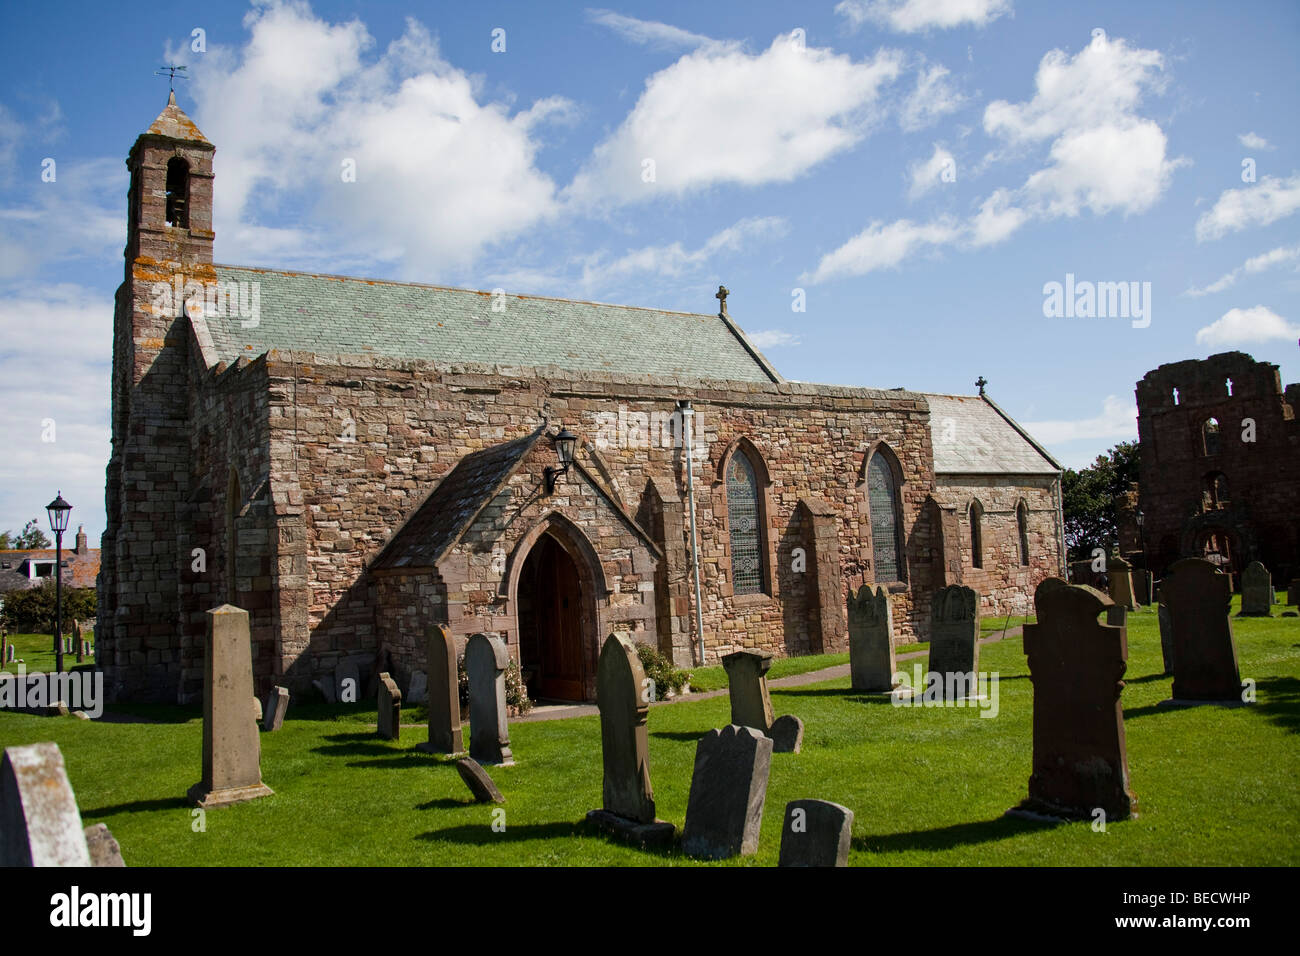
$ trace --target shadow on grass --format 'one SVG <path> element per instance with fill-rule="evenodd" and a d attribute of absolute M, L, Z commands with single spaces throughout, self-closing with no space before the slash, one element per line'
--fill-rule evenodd
<path fill-rule="evenodd" d="M 700 731 L 671 732 L 667 731 L 654 731 L 650 733 L 651 737 L 662 739 L 688 742 L 697 741 L 706 735 L 714 728 L 710 727 Z"/>
<path fill-rule="evenodd" d="M 345 765 L 349 767 L 365 767 L 389 769 L 402 769 L 412 767 L 425 767 L 434 766 L 433 762 L 424 754 L 417 752 L 410 752 L 406 753 L 387 751 L 391 755 L 386 759 L 379 759 L 350 761 Z"/>
<path fill-rule="evenodd" d="M 963 846 L 992 842 L 1056 827 L 1060 823 L 1002 816 L 992 820 L 957 824 L 933 829 L 853 838 L 852 845 L 855 850 L 879 853 L 902 852 L 913 850 L 945 850 Z"/>
<path fill-rule="evenodd" d="M 1256 683 L 1257 699 L 1256 709 L 1269 720 L 1292 733 L 1300 733 L 1300 680 L 1292 677 L 1263 678 Z"/>
<path fill-rule="evenodd" d="M 125 724 L 137 723 L 156 724 L 182 724 L 204 717 L 201 706 L 187 705 L 135 703 L 118 703 L 106 707 L 103 713 L 97 720 L 104 723 Z"/>
<path fill-rule="evenodd" d="M 416 806 L 415 809 L 419 810 L 442 809 L 461 809 L 478 805 L 478 803 L 472 796 L 468 796 L 462 799 L 450 798 L 439 798 Z"/>
<path fill-rule="evenodd" d="M 1171 680 L 1174 675 L 1161 673 L 1159 674 L 1151 674 L 1138 677 L 1127 677 L 1123 678 L 1125 685 L 1130 685 L 1148 683 L 1156 681 Z"/>
<path fill-rule="evenodd" d="M 432 842 L 446 842 L 476 845 L 558 839 L 569 839 L 573 837 L 595 835 L 595 830 L 581 822 L 568 821 L 540 824 L 511 824 L 501 831 L 493 831 L 490 818 L 486 818 L 483 824 L 454 826 L 417 835 L 414 839 Z M 485 810 L 495 805 L 482 804 Z M 463 806 L 474 806 L 477 804 L 467 804 Z"/>
<path fill-rule="evenodd" d="M 130 813 L 189 808 L 194 806 L 188 799 L 182 796 L 136 801 L 127 803 L 87 809 L 81 811 L 83 818 L 91 818 L 111 816 L 121 813 Z"/>
<path fill-rule="evenodd" d="M 395 748 L 372 732 L 344 733 L 328 735 L 322 739 L 333 742 L 329 745 L 312 748 L 311 752 L 334 757 L 363 756 L 383 756 L 389 759 L 348 764 L 352 766 L 378 766 L 397 765 L 400 760 L 404 766 L 414 763 L 427 764 L 432 762 L 432 756 L 418 750 L 413 746 L 405 750 Z"/>

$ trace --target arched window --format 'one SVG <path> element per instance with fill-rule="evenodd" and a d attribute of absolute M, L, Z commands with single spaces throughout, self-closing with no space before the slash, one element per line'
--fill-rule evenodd
<path fill-rule="evenodd" d="M 226 579 L 227 603 L 237 604 L 236 570 L 238 549 L 238 540 L 237 517 L 241 502 L 240 480 L 232 467 L 229 477 L 226 506 Z"/>
<path fill-rule="evenodd" d="M 1219 424 L 1216 419 L 1212 417 L 1204 422 L 1202 429 L 1203 446 L 1202 451 L 1205 456 L 1213 456 L 1219 454 Z"/>
<path fill-rule="evenodd" d="M 1230 498 L 1226 477 L 1220 472 L 1211 472 L 1205 476 L 1205 483 L 1203 498 L 1206 510 L 1225 508 L 1229 505 Z"/>
<path fill-rule="evenodd" d="M 969 512 L 972 566 L 983 569 L 982 527 L 983 507 L 977 499 L 972 502 Z"/>
<path fill-rule="evenodd" d="M 168 161 L 166 173 L 166 221 L 168 225 L 180 228 L 188 228 L 189 170 L 188 164 L 183 158 L 173 157 Z"/>
<path fill-rule="evenodd" d="M 1019 559 L 1021 567 L 1029 565 L 1028 516 L 1028 509 L 1026 504 L 1022 499 L 1018 504 L 1016 509 L 1019 545 Z"/>
<path fill-rule="evenodd" d="M 753 466 L 744 451 L 738 449 L 731 457 L 726 469 L 726 490 L 733 591 L 735 595 L 763 593 L 762 520 L 761 493 Z"/>
<path fill-rule="evenodd" d="M 871 456 L 867 471 L 868 504 L 874 562 L 874 579 L 876 583 L 903 581 L 899 527 L 899 507 L 897 483 L 890 463 L 884 454 L 878 451 Z"/>

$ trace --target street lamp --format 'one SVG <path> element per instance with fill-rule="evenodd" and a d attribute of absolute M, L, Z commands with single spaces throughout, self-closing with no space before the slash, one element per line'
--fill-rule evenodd
<path fill-rule="evenodd" d="M 61 598 L 61 548 L 62 536 L 67 527 L 72 506 L 62 499 L 60 490 L 56 499 L 47 506 L 50 526 L 56 537 L 56 624 L 54 638 L 54 648 L 56 659 L 56 673 L 63 673 L 62 615 Z"/>
<path fill-rule="evenodd" d="M 1154 602 L 1154 597 L 1151 593 L 1151 587 L 1152 577 L 1149 570 L 1149 560 L 1147 554 L 1144 529 L 1145 515 L 1141 508 L 1137 508 L 1135 515 L 1136 521 L 1139 531 L 1143 555 L 1143 573 L 1148 606 Z"/>
<path fill-rule="evenodd" d="M 560 432 L 554 436 L 554 441 L 560 466 L 559 468 L 547 467 L 544 471 L 546 483 L 546 491 L 548 495 L 553 492 L 557 479 L 568 471 L 574 459 L 574 451 L 577 435 L 562 427 Z"/>

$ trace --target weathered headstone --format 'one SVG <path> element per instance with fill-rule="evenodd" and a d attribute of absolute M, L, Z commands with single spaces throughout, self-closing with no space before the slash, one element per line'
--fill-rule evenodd
<path fill-rule="evenodd" d="M 378 733 L 381 738 L 389 740 L 398 740 L 400 736 L 400 722 L 402 694 L 395 682 L 387 672 L 379 674 L 378 689 Z"/>
<path fill-rule="evenodd" d="M 648 764 L 648 736 L 647 725 L 650 697 L 650 688 L 633 641 L 624 634 L 610 634 L 602 649 L 597 666 L 597 702 L 600 713 L 603 763 L 602 808 L 588 812 L 587 820 L 622 838 L 643 844 L 671 842 L 675 829 L 672 824 L 657 820 Z"/>
<path fill-rule="evenodd" d="M 1236 648 L 1231 629 L 1229 575 L 1219 571 L 1213 563 L 1200 558 L 1187 558 L 1174 563 L 1162 585 L 1162 597 L 1168 607 L 1172 626 L 1174 650 L 1174 675 L 1171 704 L 1211 701 L 1223 703 L 1240 702 L 1241 690 Z"/>
<path fill-rule="evenodd" d="M 89 641 L 84 640 L 81 642 L 82 656 L 78 659 L 83 661 L 85 657 L 92 655 L 91 645 Z"/>
<path fill-rule="evenodd" d="M 420 749 L 435 753 L 451 754 L 463 751 L 457 660 L 454 640 L 447 628 L 440 625 L 429 626 L 426 639 L 428 676 L 428 740 L 420 745 Z"/>
<path fill-rule="evenodd" d="M 896 660 L 892 637 L 892 611 L 888 593 L 884 587 L 863 585 L 855 596 L 851 591 L 847 601 L 851 683 L 851 690 L 870 693 L 891 693 L 895 687 Z"/>
<path fill-rule="evenodd" d="M 426 702 L 428 683 L 426 672 L 417 670 L 412 673 L 406 699 L 408 704 L 414 705 Z"/>
<path fill-rule="evenodd" d="M 854 813 L 850 810 L 832 802 L 814 799 L 806 799 L 787 802 L 782 832 L 778 865 L 782 867 L 847 867 Z"/>
<path fill-rule="evenodd" d="M 1076 819 L 1091 819 L 1100 808 L 1109 822 L 1133 816 L 1137 801 L 1129 789 L 1123 714 L 1120 698 L 1127 661 L 1126 629 L 1098 622 L 1099 613 L 1112 606 L 1111 598 L 1087 586 L 1077 585 L 1036 593 L 1036 624 L 1025 624 L 1023 640 L 1033 687 L 1033 771 L 1029 781 L 1029 796 L 1017 810 Z"/>
<path fill-rule="evenodd" d="M 98 823 L 84 828 L 84 834 L 91 859 L 91 867 L 125 867 L 121 852 L 120 846 L 109 830 L 106 824 Z"/>
<path fill-rule="evenodd" d="M 264 710 L 263 730 L 270 732 L 276 731 L 282 728 L 290 697 L 290 691 L 286 688 L 278 685 L 273 687 L 268 697 Z"/>
<path fill-rule="evenodd" d="M 1289 583 L 1287 594 L 1288 595 L 1287 606 L 1300 606 L 1300 578 L 1295 578 Z"/>
<path fill-rule="evenodd" d="M 1106 608 L 1107 624 L 1112 626 L 1121 627 L 1126 627 L 1127 623 L 1127 619 L 1128 609 L 1122 605 L 1118 604 L 1112 604 Z"/>
<path fill-rule="evenodd" d="M 505 804 L 505 798 L 490 777 L 479 763 L 472 758 L 464 757 L 456 760 L 456 768 L 460 776 L 475 798 L 476 802 Z"/>
<path fill-rule="evenodd" d="M 203 779 L 188 790 L 188 797 L 200 807 L 211 808 L 271 795 L 273 791 L 262 782 L 260 771 L 260 744 L 256 725 L 249 720 L 249 700 L 254 697 L 248 612 L 227 604 L 208 611 L 204 663 Z"/>
<path fill-rule="evenodd" d="M 471 636 L 466 646 L 465 663 L 469 685 L 470 707 L 470 756 L 480 763 L 510 765 L 514 763 L 509 743 L 505 685 L 505 669 L 510 658 L 505 644 L 498 635 L 480 633 Z"/>
<path fill-rule="evenodd" d="M 723 656 L 722 661 L 728 680 L 732 724 L 754 728 L 764 735 L 768 734 L 774 720 L 774 716 L 766 681 L 766 673 L 771 666 L 773 654 L 766 651 L 741 650 Z"/>
<path fill-rule="evenodd" d="M 80 815 L 59 748 L 54 742 L 7 747 L 0 762 L 0 867 L 54 866 L 86 867 L 92 865 Z"/>
<path fill-rule="evenodd" d="M 1167 605 L 1162 602 L 1158 606 L 1158 621 L 1164 672 L 1165 675 L 1174 674 L 1175 666 L 1173 632 L 1171 617 Z"/>
<path fill-rule="evenodd" d="M 10 643 L 8 646 L 7 651 L 6 663 L 15 663 L 16 649 L 14 644 Z"/>
<path fill-rule="evenodd" d="M 773 723 L 768 736 L 773 740 L 773 748 L 775 753 L 800 753 L 804 732 L 804 725 L 801 719 L 795 716 L 787 714 L 777 718 Z"/>
<path fill-rule="evenodd" d="M 1242 573 L 1242 596 L 1240 616 L 1271 616 L 1272 589 L 1270 573 L 1260 561 L 1254 561 L 1249 564 Z"/>
<path fill-rule="evenodd" d="M 263 710 L 261 702 L 255 695 L 252 699 L 254 722 L 256 724 L 260 724 L 263 719 Z"/>
<path fill-rule="evenodd" d="M 929 656 L 929 672 L 941 679 L 942 689 L 939 694 L 944 699 L 959 699 L 971 696 L 976 685 L 979 655 L 979 618 L 978 613 L 979 597 L 974 589 L 960 585 L 951 585 L 936 592 L 932 599 L 931 642 Z"/>
<path fill-rule="evenodd" d="M 736 855 L 750 855 L 757 851 L 763 809 L 773 749 L 772 741 L 754 728 L 731 725 L 710 732 L 698 741 L 683 833 L 682 849 L 689 856 L 710 859 L 721 859 Z"/>
<path fill-rule="evenodd" d="M 85 650 L 81 634 L 81 630 L 78 622 L 73 620 L 73 636 L 72 640 L 76 655 L 76 661 L 80 663 L 84 662 Z"/>
<path fill-rule="evenodd" d="M 1117 605 L 1129 610 L 1136 610 L 1133 588 L 1132 575 L 1132 565 L 1126 560 L 1116 555 L 1111 555 L 1107 562 L 1107 571 L 1110 599 Z"/>
<path fill-rule="evenodd" d="M 345 704 L 350 703 L 356 703 L 360 698 L 361 685 L 359 669 L 356 663 L 348 659 L 336 667 L 334 688 L 337 702 Z"/>
<path fill-rule="evenodd" d="M 1134 591 L 1134 598 L 1137 605 L 1148 606 L 1154 602 L 1154 577 L 1152 573 L 1143 569 L 1138 569 L 1131 572 Z"/>

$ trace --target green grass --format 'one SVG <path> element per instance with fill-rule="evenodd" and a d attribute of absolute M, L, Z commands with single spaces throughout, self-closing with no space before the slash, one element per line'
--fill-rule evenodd
<path fill-rule="evenodd" d="M 824 654 L 782 658 L 774 660 L 767 674 L 768 680 L 802 674 L 849 663 L 849 656 L 846 652 L 839 654 Z M 719 665 L 705 667 L 691 668 L 690 688 L 692 692 L 704 692 L 726 688 L 728 683 L 724 667 Z"/>
<path fill-rule="evenodd" d="M 1259 703 L 1247 708 L 1156 709 L 1171 687 L 1161 671 L 1156 615 L 1143 610 L 1129 616 L 1130 657 L 1124 699 L 1130 774 L 1140 816 L 1095 833 L 1088 823 L 1049 825 L 1002 817 L 1025 796 L 1031 761 L 1032 690 L 1018 638 L 984 646 L 981 669 L 1000 672 L 999 717 L 982 719 L 975 708 L 899 708 L 849 692 L 846 679 L 771 692 L 776 713 L 800 715 L 806 725 L 803 753 L 774 755 L 758 855 L 711 865 L 774 865 L 778 856 L 783 805 L 793 799 L 817 796 L 854 809 L 852 865 L 1297 865 L 1300 851 L 1293 832 L 1300 815 L 1300 747 L 1300 619 L 1234 619 L 1242 677 L 1255 679 Z M 585 812 L 601 804 L 600 726 L 597 716 L 511 726 L 516 767 L 488 769 L 507 798 L 504 833 L 492 831 L 493 807 L 473 804 L 452 765 L 414 750 L 422 731 L 407 727 L 400 742 L 381 742 L 370 729 L 374 708 L 292 704 L 284 730 L 261 736 L 263 777 L 275 796 L 206 813 L 206 832 L 194 832 L 184 791 L 199 778 L 202 731 L 196 708 L 136 705 L 129 710 L 161 723 L 116 724 L 0 713 L 0 744 L 58 741 L 85 821 L 108 823 L 129 865 L 697 865 L 675 852 L 643 852 L 602 837 L 582 823 Z M 651 771 L 660 818 L 683 824 L 697 738 L 728 721 L 728 699 L 723 697 L 653 708 L 649 720 Z"/>
<path fill-rule="evenodd" d="M 24 659 L 27 673 L 55 671 L 56 658 L 53 648 L 53 634 L 9 634 L 6 639 L 16 647 L 16 659 Z M 75 650 L 64 654 L 64 670 L 72 670 L 78 668 Z M 0 672 L 17 673 L 18 666 L 16 662 L 0 668 Z M 93 641 L 93 632 L 83 632 L 83 639 Z M 93 665 L 93 655 L 87 657 L 84 666 Z"/>

